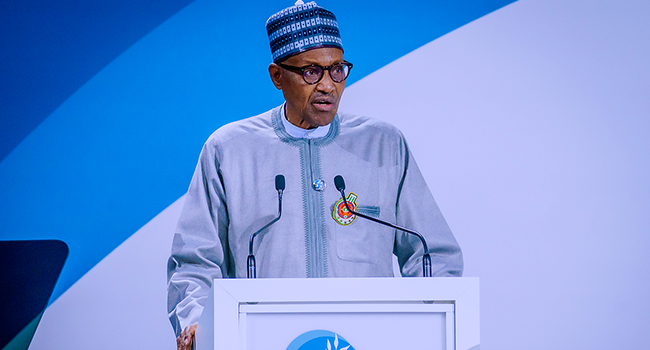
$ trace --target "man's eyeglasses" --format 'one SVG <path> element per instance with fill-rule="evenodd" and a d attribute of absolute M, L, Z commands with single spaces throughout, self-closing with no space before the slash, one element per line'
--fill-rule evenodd
<path fill-rule="evenodd" d="M 318 83 L 322 78 L 325 71 L 329 71 L 330 76 L 333 81 L 337 83 L 341 83 L 348 77 L 349 73 L 353 66 L 353 64 L 348 62 L 342 62 L 329 66 L 325 67 L 313 64 L 311 65 L 301 67 L 297 67 L 279 63 L 277 65 L 285 69 L 301 75 L 306 83 L 312 85 Z"/>

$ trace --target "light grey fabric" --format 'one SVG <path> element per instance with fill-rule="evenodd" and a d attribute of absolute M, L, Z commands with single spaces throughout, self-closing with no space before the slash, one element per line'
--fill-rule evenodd
<path fill-rule="evenodd" d="M 341 174 L 346 181 L 347 193 L 355 193 L 360 211 L 421 232 L 426 238 L 432 258 L 434 276 L 461 276 L 463 265 L 461 251 L 433 198 L 400 132 L 389 124 L 364 117 L 338 114 L 325 137 L 314 139 L 297 139 L 287 133 L 280 118 L 280 106 L 263 114 L 226 125 L 212 134 L 205 144 L 189 188 L 173 242 L 172 254 L 168 262 L 168 314 L 177 335 L 186 326 L 198 321 L 213 278 L 226 277 L 245 277 L 249 236 L 277 215 L 277 195 L 273 180 L 278 173 L 286 177 L 282 218 L 265 232 L 257 236 L 255 244 L 258 277 L 393 277 L 392 254 L 397 255 L 403 276 L 421 276 L 422 246 L 416 237 L 358 218 L 346 227 L 333 220 L 332 209 L 341 196 L 334 186 L 333 177 Z M 324 179 L 328 186 L 321 193 L 312 189 L 311 183 L 316 179 Z"/>

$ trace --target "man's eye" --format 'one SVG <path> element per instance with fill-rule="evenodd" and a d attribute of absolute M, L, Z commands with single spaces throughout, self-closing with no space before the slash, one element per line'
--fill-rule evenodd
<path fill-rule="evenodd" d="M 318 75 L 318 73 L 316 69 L 312 68 L 308 68 L 306 69 L 305 69 L 303 74 L 306 76 L 314 76 Z"/>
<path fill-rule="evenodd" d="M 337 65 L 331 68 L 331 69 L 333 73 L 342 73 L 344 70 L 344 66 L 342 65 Z"/>

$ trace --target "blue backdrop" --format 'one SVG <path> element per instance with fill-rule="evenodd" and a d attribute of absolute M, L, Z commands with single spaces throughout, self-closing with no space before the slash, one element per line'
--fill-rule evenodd
<path fill-rule="evenodd" d="M 185 8 L 190 1 L 112 1 L 97 3 L 43 1 L 29 2 L 11 1 L 2 8 L 2 46 L 10 49 L 3 55 L 2 76 L 10 77 L 2 83 L 2 108 L 0 187 L 4 209 L 0 213 L 0 221 L 4 223 L 1 239 L 61 239 L 70 246 L 70 255 L 54 294 L 55 298 L 134 232 L 185 192 L 202 143 L 213 130 L 229 122 L 260 113 L 282 102 L 281 94 L 270 84 L 266 68 L 271 60 L 264 24 L 269 15 L 292 3 L 265 1 L 246 7 L 237 2 L 197 1 Z M 356 64 L 350 84 L 420 46 L 513 1 L 483 0 L 425 2 L 404 6 L 395 2 L 360 1 L 351 6 L 347 1 L 331 1 L 321 4 L 338 14 L 348 60 Z"/>
<path fill-rule="evenodd" d="M 404 132 L 426 180 L 465 253 L 467 276 L 481 277 L 482 345 L 487 349 L 641 348 L 649 343 L 650 303 L 647 299 L 649 257 L 650 155 L 650 99 L 650 28 L 647 24 L 648 1 L 525 0 L 357 1 L 326 0 L 318 2 L 338 15 L 347 60 L 355 64 L 340 108 L 388 120 Z M 0 239 L 59 239 L 67 243 L 71 253 L 30 348 L 110 349 L 127 343 L 134 347 L 174 349 L 173 335 L 165 314 L 165 264 L 175 220 L 204 140 L 216 129 L 229 122 L 260 113 L 280 104 L 283 96 L 270 83 L 266 69 L 271 60 L 264 25 L 267 17 L 293 1 L 230 2 L 211 0 L 4 1 L 0 2 Z"/>

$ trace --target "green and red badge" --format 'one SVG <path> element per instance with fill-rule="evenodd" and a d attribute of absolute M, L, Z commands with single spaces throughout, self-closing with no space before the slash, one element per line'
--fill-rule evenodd
<path fill-rule="evenodd" d="M 346 207 L 344 202 L 342 198 L 335 203 L 334 208 L 332 215 L 335 221 L 342 225 L 346 226 L 351 224 L 356 219 L 356 215 L 352 214 Z M 356 203 L 356 199 L 359 197 L 354 193 L 350 192 L 346 199 L 350 208 L 354 211 L 356 211 L 357 204 Z"/>

